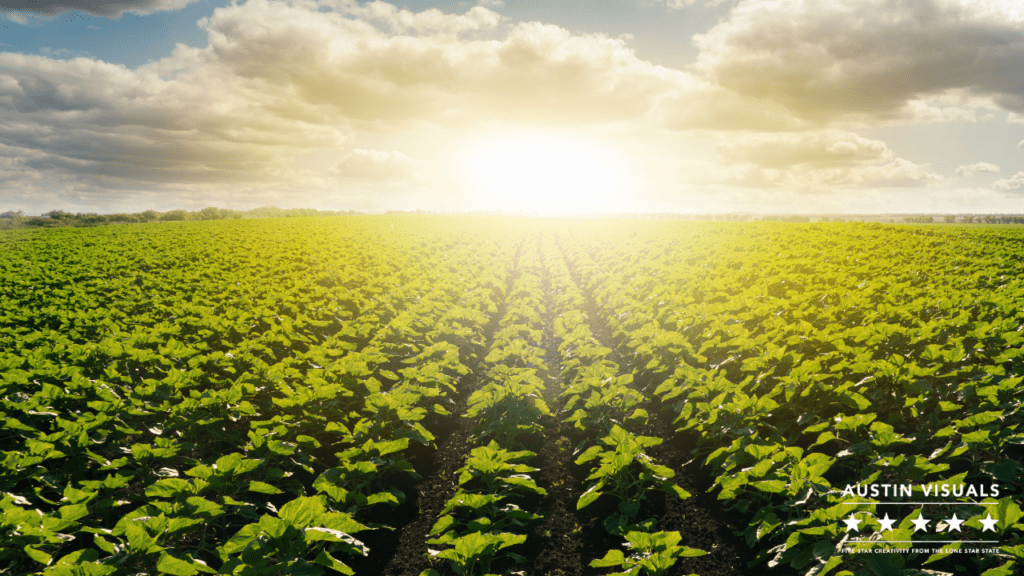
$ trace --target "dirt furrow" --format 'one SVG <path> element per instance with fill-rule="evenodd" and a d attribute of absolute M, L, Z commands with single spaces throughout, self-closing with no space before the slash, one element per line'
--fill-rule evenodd
<path fill-rule="evenodd" d="M 680 544 L 710 552 L 704 556 L 679 559 L 666 576 L 697 573 L 703 576 L 742 576 L 750 573 L 746 565 L 757 555 L 736 532 L 746 528 L 746 514 L 721 514 L 721 503 L 709 492 L 713 478 L 690 458 L 690 448 L 677 439 L 673 422 L 674 414 L 665 408 L 652 393 L 654 385 L 641 379 L 634 380 L 633 386 L 648 396 L 642 406 L 650 416 L 649 423 L 636 427 L 635 433 L 664 439 L 663 444 L 646 449 L 649 455 L 675 472 L 675 483 L 692 494 L 685 501 L 656 491 L 651 494 L 641 513 L 640 518 L 655 518 L 658 531 L 677 531 L 683 536 Z M 613 350 L 612 359 L 624 369 L 637 366 L 637 362 L 614 335 L 604 320 L 604 311 L 583 277 L 580 264 L 569 259 L 559 242 L 559 252 L 564 259 L 573 281 L 583 295 L 585 302 L 585 311 L 592 334 L 603 345 Z"/>
<path fill-rule="evenodd" d="M 406 576 L 418 574 L 437 564 L 431 562 L 427 542 L 429 533 L 448 500 L 455 494 L 458 486 L 456 471 L 462 467 L 471 447 L 469 440 L 474 424 L 462 416 L 465 412 L 469 395 L 480 386 L 486 371 L 483 358 L 478 357 L 467 363 L 471 373 L 460 379 L 454 407 L 450 411 L 450 415 L 436 419 L 432 425 L 424 424 L 439 440 L 438 449 L 432 453 L 416 454 L 409 460 L 424 478 L 405 491 L 411 496 L 398 510 L 388 511 L 379 521 L 395 527 L 394 532 L 379 528 L 373 536 L 377 549 L 366 539 L 372 553 L 360 563 L 351 563 L 357 574 L 380 574 L 384 576 Z M 489 315 L 489 320 L 484 334 L 485 350 L 489 349 L 499 322 L 506 312 L 508 296 L 517 274 L 520 246 L 513 257 L 512 267 L 504 291 L 494 313 Z"/>

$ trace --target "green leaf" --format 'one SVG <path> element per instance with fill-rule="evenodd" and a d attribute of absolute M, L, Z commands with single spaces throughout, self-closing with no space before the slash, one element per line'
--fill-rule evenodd
<path fill-rule="evenodd" d="M 787 483 L 782 480 L 768 480 L 764 481 L 749 482 L 749 485 L 766 492 L 777 493 L 784 491 L 786 489 Z"/>
<path fill-rule="evenodd" d="M 579 499 L 577 505 L 577 510 L 581 510 L 595 501 L 601 496 L 601 492 L 597 488 L 597 484 L 586 491 Z"/>
<path fill-rule="evenodd" d="M 52 561 L 52 557 L 46 553 L 35 549 L 26 544 L 23 549 L 29 557 L 45 566 L 50 564 Z"/>
<path fill-rule="evenodd" d="M 267 442 L 268 449 L 277 454 L 287 456 L 293 455 L 295 452 L 295 445 L 290 443 L 279 440 L 271 440 Z"/>
<path fill-rule="evenodd" d="M 993 515 L 1000 520 L 997 526 L 999 533 L 1002 534 L 1023 517 L 1020 507 L 1009 497 L 999 500 L 999 502 Z"/>
<path fill-rule="evenodd" d="M 173 498 L 180 494 L 188 494 L 190 495 L 194 493 L 194 486 L 189 482 L 180 478 L 167 478 L 160 480 L 146 488 L 145 493 L 146 497 L 160 497 Z"/>
<path fill-rule="evenodd" d="M 440 534 L 456 523 L 455 519 L 450 515 L 446 515 L 439 518 L 432 528 L 428 535 Z"/>
<path fill-rule="evenodd" d="M 273 485 L 260 481 L 250 481 L 248 488 L 248 491 L 269 494 L 280 494 L 284 492 Z"/>
<path fill-rule="evenodd" d="M 351 568 L 334 558 L 325 551 L 321 551 L 312 562 L 328 567 L 337 572 L 351 576 L 352 576 L 356 573 Z"/>
<path fill-rule="evenodd" d="M 62 521 L 68 525 L 73 522 L 88 515 L 89 514 L 87 506 L 85 503 L 80 503 L 67 506 L 62 506 L 59 510 Z"/>
<path fill-rule="evenodd" d="M 619 566 L 625 563 L 625 556 L 621 550 L 613 549 L 608 551 L 604 557 L 600 559 L 596 559 L 590 562 L 589 566 L 594 567 L 606 567 Z"/>
<path fill-rule="evenodd" d="M 158 571 L 177 576 L 192 576 L 200 572 L 215 573 L 217 572 L 199 561 L 194 561 L 184 560 L 170 555 L 162 551 L 156 566 Z"/>
<path fill-rule="evenodd" d="M 384 456 L 391 453 L 399 452 L 406 449 L 408 446 L 409 440 L 406 438 L 399 438 L 401 439 L 381 442 L 374 442 L 373 448 L 378 451 L 380 456 Z"/>
<path fill-rule="evenodd" d="M 141 521 L 131 520 L 125 523 L 125 534 L 128 540 L 128 550 L 133 554 L 141 554 L 159 550 L 156 538 L 150 536 L 144 527 Z"/>
<path fill-rule="evenodd" d="M 601 453 L 602 449 L 600 446 L 593 446 L 584 452 L 576 459 L 575 464 L 580 465 L 593 459 L 597 457 Z"/>
<path fill-rule="evenodd" d="M 117 546 L 114 544 L 108 541 L 98 534 L 94 534 L 94 542 L 100 549 L 109 554 L 113 555 L 117 553 Z"/>
<path fill-rule="evenodd" d="M 220 548 L 225 554 L 230 555 L 240 552 L 254 540 L 259 536 L 262 530 L 258 524 L 248 524 L 242 528 Z"/>
<path fill-rule="evenodd" d="M 55 566 L 71 566 L 96 561 L 99 557 L 99 553 L 93 549 L 84 549 L 65 555 L 56 562 Z"/>
<path fill-rule="evenodd" d="M 1017 572 L 1013 569 L 1016 563 L 1015 561 L 1011 561 L 999 567 L 987 570 L 980 575 L 983 576 L 1013 576 Z"/>
<path fill-rule="evenodd" d="M 225 475 L 229 475 L 233 474 L 235 469 L 239 466 L 243 459 L 242 455 L 238 453 L 233 453 L 221 457 L 216 461 L 215 466 L 218 472 Z"/>
<path fill-rule="evenodd" d="M 326 510 L 321 497 L 300 497 L 285 504 L 278 513 L 279 517 L 298 527 L 303 528 L 313 525 Z"/>
<path fill-rule="evenodd" d="M 201 497 L 190 497 L 185 500 L 187 504 L 193 507 L 191 514 L 196 515 L 208 514 L 212 517 L 220 514 L 224 511 L 221 506 L 213 502 Z"/>
<path fill-rule="evenodd" d="M 835 434 L 830 431 L 826 431 L 821 433 L 818 437 L 816 441 L 811 445 L 811 447 L 823 444 L 836 438 Z"/>

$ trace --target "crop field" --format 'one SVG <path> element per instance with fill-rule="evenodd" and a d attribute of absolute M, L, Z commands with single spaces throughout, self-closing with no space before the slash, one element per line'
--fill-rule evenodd
<path fill-rule="evenodd" d="M 356 575 L 833 575 L 1019 574 L 1024 562 L 1022 466 L 1024 442 L 1024 233 L 1015 228 L 884 226 L 878 224 L 589 220 L 397 215 L 166 223 L 0 232 L 0 574 L 74 576 L 157 574 Z"/>

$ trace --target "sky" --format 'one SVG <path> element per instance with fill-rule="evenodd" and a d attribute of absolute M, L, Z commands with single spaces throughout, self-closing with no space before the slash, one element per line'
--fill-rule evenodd
<path fill-rule="evenodd" d="M 0 0 L 0 211 L 132 212 L 269 206 L 368 211 L 396 210 L 570 212 L 645 212 L 791 214 L 942 213 L 955 214 L 1024 213 L 1024 5 L 1015 0 L 612 0 L 433 2 L 363 2 L 345 0 Z"/>

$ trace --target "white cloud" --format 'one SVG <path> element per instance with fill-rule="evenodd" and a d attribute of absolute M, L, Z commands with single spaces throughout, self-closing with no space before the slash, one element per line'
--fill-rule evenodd
<path fill-rule="evenodd" d="M 992 184 L 994 189 L 1004 191 L 1016 190 L 1024 185 L 1024 171 L 1018 172 L 1010 178 L 1006 179 L 1001 179 Z"/>
<path fill-rule="evenodd" d="M 986 172 L 987 173 L 1000 171 L 1000 167 L 996 164 L 984 162 L 979 162 L 968 165 L 962 165 L 957 167 L 955 171 L 958 175 L 965 177 L 971 177 L 978 173 Z"/>
<path fill-rule="evenodd" d="M 876 188 L 924 186 L 941 180 L 941 176 L 932 172 L 929 164 L 918 164 L 896 157 L 884 142 L 837 130 L 823 130 L 802 132 L 729 134 L 716 148 L 722 158 L 723 169 L 711 172 L 722 182 L 745 186 L 785 186 L 795 190 L 829 192 L 837 188 L 868 187 Z"/>
<path fill-rule="evenodd" d="M 400 152 L 359 149 L 354 149 L 349 153 L 338 163 L 330 169 L 331 174 L 344 178 L 379 180 L 403 180 L 411 177 L 416 169 L 424 166 L 424 162 L 412 158 Z"/>
<path fill-rule="evenodd" d="M 64 171 L 104 186 L 198 182 L 232 182 L 270 178 L 283 169 L 290 155 L 307 148 L 345 144 L 348 137 L 342 128 L 303 117 L 303 108 L 284 101 L 284 95 L 261 92 L 258 87 L 213 73 L 208 67 L 188 68 L 191 52 L 182 48 L 176 56 L 183 68 L 163 77 L 159 66 L 131 69 L 91 59 L 53 60 L 39 56 L 0 52 L 0 104 L 6 113 L 0 117 L 0 141 L 12 150 L 33 150 L 32 165 L 42 170 Z"/>
<path fill-rule="evenodd" d="M 784 105 L 802 118 L 824 123 L 837 120 L 878 122 L 916 118 L 920 114 L 935 116 L 934 98 L 946 99 L 940 115 L 963 118 L 980 99 L 1011 111 L 1024 112 L 1024 80 L 1016 72 L 1024 58 L 1024 25 L 997 12 L 957 0 L 746 0 L 731 11 L 729 18 L 706 33 L 693 37 L 700 51 L 695 67 L 713 82 L 747 96 L 769 99 Z"/>
<path fill-rule="evenodd" d="M 73 10 L 85 12 L 94 15 L 117 19 L 125 12 L 137 15 L 146 15 L 161 11 L 171 11 L 178 10 L 197 0 L 1 0 L 0 5 L 1 11 L 6 12 L 12 10 L 43 14 L 58 14 Z M 4 14 L 13 20 L 14 18 L 9 14 Z M 27 23 L 23 18 L 21 23 Z"/>
<path fill-rule="evenodd" d="M 498 15 L 477 6 L 464 15 L 448 16 L 437 11 L 415 14 L 374 3 L 359 7 L 365 19 L 352 19 L 339 14 L 316 13 L 282 4 L 254 0 L 243 6 L 219 9 L 207 24 L 211 42 L 205 57 L 236 75 L 265 82 L 269 89 L 287 91 L 303 102 L 323 107 L 355 122 L 400 125 L 408 121 L 473 122 L 480 118 L 563 124 L 624 120 L 645 115 L 657 99 L 677 88 L 679 74 L 642 61 L 620 40 L 597 35 L 577 35 L 556 26 L 533 23 L 514 24 L 501 34 Z"/>
<path fill-rule="evenodd" d="M 413 167 L 412 159 L 397 152 L 354 151 L 334 168 L 294 170 L 294 159 L 323 149 L 348 150 L 358 130 L 384 134 L 431 125 L 472 127 L 480 123 L 533 123 L 579 125 L 636 121 L 648 117 L 659 100 L 680 91 L 685 74 L 641 61 L 622 40 L 591 34 L 574 34 L 560 27 L 535 23 L 506 24 L 499 15 L 479 6 L 451 16 L 432 9 L 415 14 L 378 1 L 365 4 L 337 0 L 334 11 L 320 12 L 315 5 L 256 0 L 219 8 L 202 24 L 208 32 L 208 47 L 198 49 L 179 45 L 170 56 L 134 69 L 83 57 L 64 60 L 14 53 L 0 53 L 0 146 L 0 157 L 57 181 L 66 176 L 99 189 L 177 189 L 182 186 L 290 185 L 294 179 L 329 182 L 343 176 L 386 179 Z"/>
<path fill-rule="evenodd" d="M 891 160 L 893 155 L 884 142 L 862 137 L 854 133 L 835 130 L 805 132 L 749 134 L 744 136 L 731 136 L 717 147 L 718 151 L 731 161 L 748 162 L 764 166 L 783 167 L 798 165 L 809 165 L 821 167 L 835 167 Z"/>

